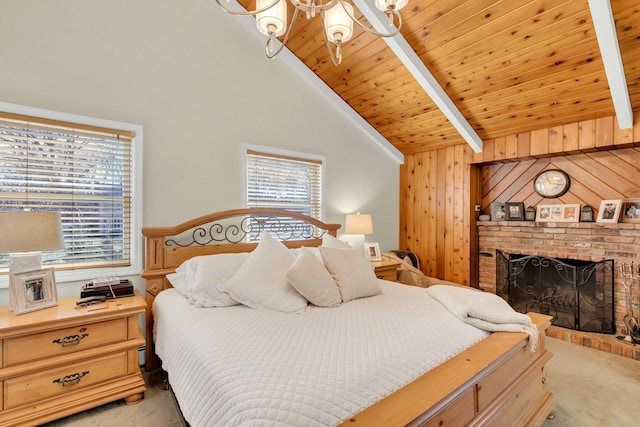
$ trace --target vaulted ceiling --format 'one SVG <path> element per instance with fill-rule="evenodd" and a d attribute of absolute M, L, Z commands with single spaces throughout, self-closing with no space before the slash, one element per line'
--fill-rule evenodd
<path fill-rule="evenodd" d="M 404 21 L 401 34 L 472 128 L 482 140 L 588 119 L 616 115 L 587 0 L 409 0 L 409 4 L 401 11 Z M 300 16 L 287 47 L 361 116 L 402 153 L 409 154 L 466 142 L 463 137 L 384 40 L 356 28 L 354 36 L 343 48 L 344 58 L 340 66 L 334 66 L 327 53 L 319 19 L 307 20 Z M 612 0 L 611 4 L 632 108 L 640 111 L 640 1 Z M 241 2 L 247 9 L 254 9 L 254 3 Z M 356 16 L 363 19 L 356 7 Z"/>

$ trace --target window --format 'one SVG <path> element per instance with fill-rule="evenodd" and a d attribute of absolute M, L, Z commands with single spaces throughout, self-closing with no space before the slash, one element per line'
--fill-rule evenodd
<path fill-rule="evenodd" d="M 86 269 L 109 268 L 110 274 L 131 274 L 139 272 L 138 257 L 139 228 L 136 213 L 139 209 L 134 191 L 135 145 L 142 142 L 136 131 L 141 134 L 142 128 L 138 126 L 68 115 L 43 110 L 27 109 L 43 116 L 33 116 L 5 112 L 12 107 L 0 109 L 0 210 L 61 211 L 65 249 L 43 252 L 43 265 L 53 266 L 58 270 L 85 270 L 85 274 L 69 276 L 67 280 L 95 277 L 96 272 Z M 6 273 L 9 263 L 9 254 L 0 254 L 0 268 Z M 51 116 L 62 117 L 68 120 L 51 119 Z M 117 125 L 111 129 L 103 125 Z M 62 275 L 55 274 L 59 281 Z"/>
<path fill-rule="evenodd" d="M 246 207 L 262 207 L 283 209 L 298 212 L 322 220 L 323 214 L 322 204 L 323 164 L 323 157 L 290 152 L 280 151 L 276 152 L 259 147 L 255 149 L 246 149 Z"/>

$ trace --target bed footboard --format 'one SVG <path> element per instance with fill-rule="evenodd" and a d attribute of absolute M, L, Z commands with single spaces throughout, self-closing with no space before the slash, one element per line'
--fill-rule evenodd
<path fill-rule="evenodd" d="M 495 426 L 540 426 L 553 411 L 555 406 L 553 397 L 546 385 L 545 363 L 553 356 L 545 347 L 545 331 L 550 324 L 551 317 L 534 313 L 528 313 L 540 330 L 537 349 L 533 354 L 529 349 L 528 334 L 497 332 L 379 402 L 346 421 L 342 426 L 440 426 L 444 425 Z"/>

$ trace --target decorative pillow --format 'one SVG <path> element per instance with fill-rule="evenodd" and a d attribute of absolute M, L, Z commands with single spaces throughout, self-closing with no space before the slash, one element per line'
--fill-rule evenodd
<path fill-rule="evenodd" d="M 195 272 L 191 274 L 193 278 L 191 287 L 187 296 L 189 300 L 194 306 L 203 307 L 220 307 L 236 305 L 239 303 L 232 299 L 227 293 L 219 291 L 218 288 L 231 278 L 233 275 L 249 257 L 250 253 L 225 253 L 213 255 L 196 257 L 192 259 L 195 265 Z"/>
<path fill-rule="evenodd" d="M 287 278 L 295 289 L 305 298 L 311 303 L 320 307 L 335 307 L 341 304 L 342 300 L 341 295 L 335 282 L 321 260 L 308 248 L 301 248 L 298 255 L 293 263 L 286 273 Z"/>
<path fill-rule="evenodd" d="M 326 267 L 330 272 L 338 286 L 343 302 L 359 298 L 377 295 L 381 293 L 381 289 L 373 268 L 371 264 L 362 252 L 356 249 L 348 249 L 334 248 L 321 246 L 320 250 Z"/>
<path fill-rule="evenodd" d="M 249 307 L 264 311 L 301 312 L 306 308 L 307 302 L 290 284 L 285 275 L 295 260 L 295 256 L 280 242 L 267 233 L 263 233 L 259 244 L 244 263 L 228 281 L 217 289 L 226 293 L 234 300 Z"/>
<path fill-rule="evenodd" d="M 322 238 L 322 243 L 321 247 L 341 248 L 348 249 L 353 249 L 353 247 L 347 243 L 338 239 L 335 237 L 327 233 L 325 233 Z"/>

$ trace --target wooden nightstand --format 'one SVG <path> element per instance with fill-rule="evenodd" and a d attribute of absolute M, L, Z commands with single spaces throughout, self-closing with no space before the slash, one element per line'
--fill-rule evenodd
<path fill-rule="evenodd" d="M 391 281 L 397 281 L 397 271 L 401 264 L 400 262 L 394 261 L 385 261 L 372 261 L 371 264 L 373 265 L 376 276 L 380 279 Z"/>
<path fill-rule="evenodd" d="M 0 308 L 0 380 L 2 387 L 0 398 L 0 426 L 35 425 L 63 417 L 122 398 L 129 404 L 137 403 L 144 397 L 145 385 L 139 366 L 138 350 L 144 343 L 138 323 L 138 316 L 145 311 L 146 302 L 137 292 L 135 296 L 110 300 L 102 304 L 75 309 L 76 298 L 60 299 L 57 306 L 16 316 L 5 307 Z"/>

